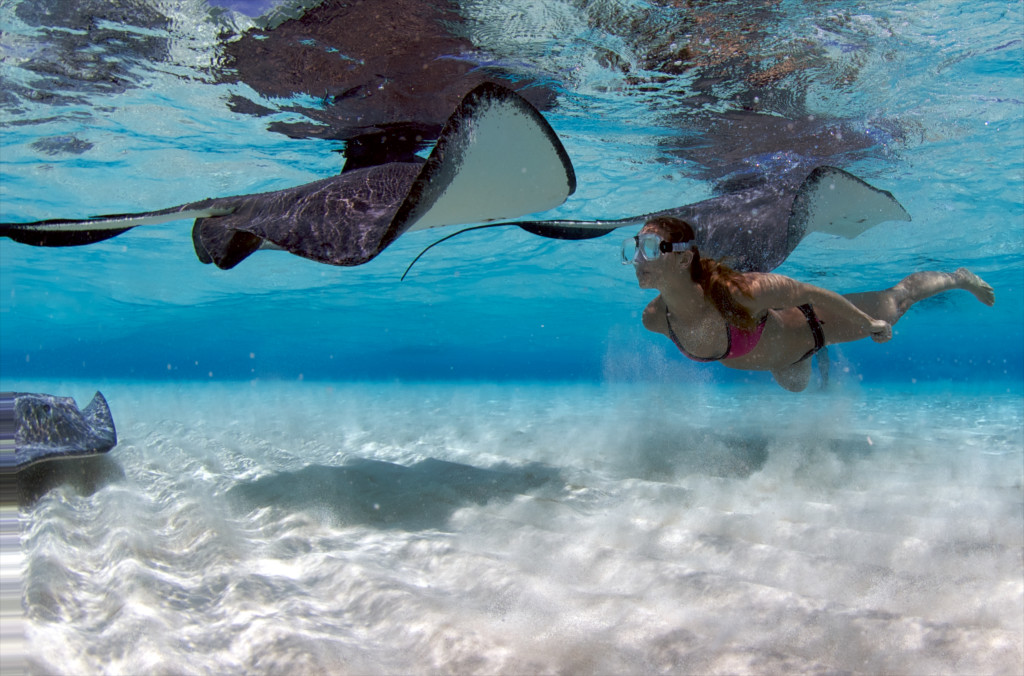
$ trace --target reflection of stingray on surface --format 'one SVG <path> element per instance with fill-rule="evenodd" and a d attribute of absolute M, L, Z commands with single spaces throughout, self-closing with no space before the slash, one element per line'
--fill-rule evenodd
<path fill-rule="evenodd" d="M 337 525 L 361 525 L 410 530 L 443 529 L 455 511 L 468 505 L 484 505 L 493 500 L 507 500 L 547 485 L 560 491 L 564 483 L 558 469 L 536 463 L 523 466 L 502 466 L 486 469 L 434 459 L 427 459 L 408 466 L 361 458 L 340 466 L 311 465 L 294 472 L 282 472 L 232 487 L 227 493 L 228 498 L 245 511 L 270 506 L 279 507 L 289 512 L 310 511 Z"/>
<path fill-rule="evenodd" d="M 870 131 L 853 124 L 821 117 L 807 105 L 807 71 L 836 78 L 842 87 L 856 76 L 856 66 L 848 62 L 834 63 L 824 46 L 788 36 L 787 13 L 776 4 L 721 0 L 714 11 L 684 3 L 639 4 L 554 2 L 551 12 L 523 13 L 496 3 L 440 3 L 429 0 L 375 0 L 369 3 L 320 0 L 297 15 L 277 19 L 275 12 L 259 21 L 262 27 L 223 37 L 217 75 L 220 82 L 243 83 L 263 97 L 257 101 L 236 93 L 229 99 L 233 111 L 265 116 L 280 111 L 300 114 L 310 121 L 270 122 L 267 128 L 290 136 L 345 140 L 346 168 L 406 159 L 436 136 L 462 95 L 483 82 L 498 82 L 513 88 L 542 111 L 557 105 L 555 95 L 572 90 L 573 75 L 559 69 L 591 62 L 616 75 L 624 95 L 635 99 L 638 109 L 655 111 L 668 125 L 661 146 L 670 154 L 686 159 L 692 174 L 712 181 L 749 166 L 749 160 L 783 152 L 835 164 L 840 156 L 878 148 L 881 138 L 901 134 L 897 124 L 884 122 Z M 549 34 L 565 50 L 578 56 L 571 61 L 537 55 L 535 36 Z M 559 33 L 558 6 L 588 27 L 586 36 Z M 288 100 L 298 93 L 314 99 L 316 103 Z M 211 5 L 239 5 L 234 0 L 212 0 Z M 272 110 L 270 101 L 288 101 Z M 505 17 L 515 28 L 502 25 Z"/>
<path fill-rule="evenodd" d="M 688 175 L 714 181 L 777 154 L 794 154 L 813 163 L 846 164 L 841 158 L 875 153 L 902 135 L 899 121 L 875 120 L 869 125 L 829 118 L 807 102 L 810 81 L 845 89 L 858 77 L 858 60 L 836 59 L 827 40 L 809 40 L 792 31 L 783 5 L 724 0 L 706 8 L 703 3 L 552 3 L 557 9 L 527 14 L 497 2 L 441 3 L 430 0 L 211 0 L 186 6 L 149 0 L 115 3 L 99 0 L 24 1 L 12 3 L 11 15 L 28 30 L 12 34 L 11 63 L 27 72 L 23 78 L 0 74 L 0 103 L 8 112 L 25 113 L 35 105 L 101 104 L 97 97 L 116 95 L 149 84 L 146 69 L 229 85 L 228 106 L 237 113 L 268 117 L 268 129 L 290 136 L 344 141 L 345 169 L 412 160 L 434 140 L 464 93 L 487 81 L 513 88 L 542 111 L 559 105 L 558 96 L 616 91 L 635 102 L 642 118 L 653 112 L 664 131 L 658 145 L 668 154 L 686 160 Z M 864 37 L 844 25 L 841 14 L 819 17 L 823 36 L 841 36 L 855 51 Z M 618 86 L 576 84 L 575 70 L 591 67 L 605 70 Z M 92 141 L 66 137 L 49 141 L 44 152 L 81 153 Z M 555 17 L 562 11 L 571 16 L 569 33 Z M 75 121 L 89 112 L 75 110 Z"/>
<path fill-rule="evenodd" d="M 439 134 L 448 117 L 467 91 L 487 82 L 499 82 L 519 92 L 536 107 L 546 109 L 555 98 L 550 88 L 538 85 L 531 73 L 492 66 L 480 67 L 473 57 L 477 49 L 456 30 L 462 20 L 455 5 L 427 0 L 375 0 L 371 2 L 337 2 L 332 0 L 316 4 L 300 15 L 264 29 L 251 29 L 224 44 L 219 78 L 225 82 L 242 82 L 266 100 L 286 100 L 300 92 L 316 98 L 321 105 L 287 104 L 279 110 L 302 114 L 306 122 L 270 122 L 269 128 L 292 137 L 345 140 L 346 170 L 393 161 L 409 161 Z M 234 111 L 263 116 L 277 112 L 235 93 L 229 102 Z"/>
<path fill-rule="evenodd" d="M 199 259 L 230 269 L 260 248 L 282 249 L 317 262 L 348 266 L 366 263 L 405 232 L 448 225 L 509 219 L 558 207 L 577 188 L 573 166 L 557 136 L 538 111 L 514 92 L 493 84 L 483 84 L 468 94 L 450 117 L 426 162 L 392 162 L 345 171 L 339 176 L 275 192 L 211 199 L 153 212 L 70 221 L 52 220 L 21 224 L 0 224 L 0 234 L 22 243 L 39 246 L 76 246 L 105 240 L 138 226 L 195 218 L 193 241 Z M 671 215 L 690 221 L 698 234 L 698 244 L 708 256 L 727 259 L 736 269 L 769 271 L 781 263 L 808 232 L 816 231 L 852 237 L 885 220 L 909 220 L 909 215 L 890 193 L 874 188 L 846 172 L 832 167 L 796 167 L 769 180 L 742 182 L 735 191 L 696 204 L 614 220 L 534 220 L 490 225 L 516 225 L 534 234 L 559 239 L 583 239 L 604 235 L 619 227 L 639 225 L 652 215 Z"/>

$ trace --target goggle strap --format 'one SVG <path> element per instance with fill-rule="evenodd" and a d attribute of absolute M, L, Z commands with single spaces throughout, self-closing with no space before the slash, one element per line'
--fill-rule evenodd
<path fill-rule="evenodd" d="M 663 253 L 674 252 L 682 252 L 688 250 L 690 247 L 691 242 L 677 243 L 670 243 L 662 241 L 659 246 L 659 248 Z"/>

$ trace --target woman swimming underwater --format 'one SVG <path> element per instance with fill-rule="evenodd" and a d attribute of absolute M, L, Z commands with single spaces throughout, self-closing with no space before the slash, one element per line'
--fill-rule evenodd
<path fill-rule="evenodd" d="M 880 291 L 842 295 L 777 274 L 737 272 L 716 261 L 702 258 L 695 244 L 693 228 L 683 220 L 664 217 L 648 220 L 638 235 L 623 244 L 623 263 L 633 263 L 640 287 L 657 289 L 660 293 L 644 310 L 642 321 L 646 329 L 668 336 L 685 356 L 698 361 L 717 361 L 734 369 L 770 371 L 781 387 L 794 392 L 805 390 L 811 375 L 811 356 L 827 345 L 855 341 L 870 335 L 876 342 L 886 342 L 892 338 L 892 327 L 913 304 L 938 293 L 954 289 L 967 290 L 989 307 L 995 302 L 993 288 L 964 267 L 953 273 L 927 271 L 913 273 L 891 288 Z"/>

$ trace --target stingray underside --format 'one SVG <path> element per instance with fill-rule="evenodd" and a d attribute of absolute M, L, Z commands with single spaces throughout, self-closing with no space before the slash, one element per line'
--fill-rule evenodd
<path fill-rule="evenodd" d="M 792 204 L 790 222 L 790 237 L 799 239 L 811 232 L 820 232 L 850 238 L 856 237 L 877 224 L 888 221 L 911 221 L 911 216 L 890 192 L 876 188 L 849 172 L 830 166 L 817 166 L 806 178 L 797 191 Z"/>

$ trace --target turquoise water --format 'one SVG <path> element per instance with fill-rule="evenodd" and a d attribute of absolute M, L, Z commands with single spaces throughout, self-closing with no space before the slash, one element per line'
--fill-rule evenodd
<path fill-rule="evenodd" d="M 56 470 L 21 507 L 26 652 L 30 671 L 41 673 L 588 672 L 690 672 L 1020 673 L 1024 660 L 1024 61 L 1022 3 L 782 2 L 761 10 L 733 3 L 686 8 L 665 2 L 461 2 L 459 33 L 476 47 L 475 61 L 513 66 L 553 88 L 556 103 L 544 112 L 574 161 L 580 188 L 553 217 L 615 218 L 701 200 L 729 170 L 787 159 L 728 122 L 743 107 L 871 141 L 847 150 L 801 140 L 803 153 L 846 169 L 899 198 L 914 220 L 883 224 L 850 241 L 811 234 L 778 271 L 843 293 L 884 288 L 913 270 L 971 268 L 996 288 L 994 309 L 958 291 L 920 303 L 897 325 L 893 341 L 836 346 L 831 390 L 789 395 L 764 375 L 682 360 L 665 338 L 644 332 L 638 315 L 651 296 L 619 260 L 620 235 L 562 243 L 513 229 L 472 232 L 434 249 L 400 282 L 411 258 L 446 231 L 407 234 L 364 267 L 330 268 L 277 252 L 260 252 L 229 272 L 198 263 L 185 222 L 141 229 L 89 247 L 46 250 L 0 241 L 0 389 L 72 395 L 82 404 L 99 388 L 109 400 L 121 442 L 103 462 Z M 332 175 L 340 169 L 342 142 L 290 138 L 267 129 L 322 104 L 314 93 L 277 100 L 217 78 L 221 32 L 251 27 L 254 18 L 211 10 L 199 0 L 159 8 L 167 21 L 139 25 L 117 16 L 48 33 L 26 3 L 0 2 L 0 222 L 144 211 L 204 198 L 285 188 Z M 669 41 L 686 42 L 701 68 L 679 69 L 651 57 Z M 243 95 L 277 112 L 262 118 L 231 112 L 232 95 Z M 104 35 L 76 59 L 62 53 L 67 35 Z M 50 2 L 54 27 L 70 5 Z M 773 66 L 785 74 L 758 80 Z"/>
<path fill-rule="evenodd" d="M 534 238 L 520 231 L 486 231 L 464 236 L 428 254 L 405 283 L 397 282 L 406 264 L 438 235 L 413 232 L 361 269 L 333 269 L 267 251 L 232 271 L 215 271 L 195 261 L 186 222 L 135 232 L 86 249 L 36 250 L 1 242 L 4 334 L 0 355 L 5 376 L 162 379 L 337 378 L 540 378 L 602 380 L 609 369 L 640 354 L 662 353 L 675 362 L 664 339 L 644 334 L 636 318 L 650 294 L 637 290 L 631 270 L 618 264 L 619 235 L 571 244 Z M 841 164 L 901 200 L 915 220 L 883 225 L 851 242 L 814 235 L 779 270 L 845 292 L 887 287 L 915 269 L 969 266 L 995 286 L 999 302 L 991 312 L 960 293 L 916 307 L 890 345 L 859 344 L 838 348 L 855 373 L 875 381 L 950 380 L 960 382 L 999 379 L 1016 386 L 1024 377 L 1021 203 L 1022 150 L 1020 13 L 1000 2 L 973 6 L 963 18 L 945 5 L 883 5 L 861 15 L 855 6 L 824 4 L 803 20 L 797 8 L 783 23 L 795 32 L 762 49 L 790 50 L 810 39 L 823 51 L 801 77 L 823 77 L 821 88 L 808 87 L 806 110 L 864 126 L 899 125 L 900 135 Z M 21 96 L 5 109 L 0 215 L 6 221 L 141 211 L 207 197 L 285 188 L 338 172 L 340 143 L 290 139 L 266 130 L 267 120 L 232 114 L 224 99 L 243 85 L 213 85 L 203 69 L 213 50 L 209 27 L 180 46 L 182 63 L 128 64 L 138 86 L 114 95 L 79 96 L 56 107 Z M 686 76 L 647 85 L 642 93 L 580 54 L 542 56 L 539 66 L 560 76 L 563 96 L 547 116 L 563 140 L 578 172 L 580 187 L 555 216 L 612 217 L 673 206 L 710 196 L 710 184 L 689 177 L 694 163 L 676 158 L 672 150 L 688 142 L 672 119 Z M 31 81 L 32 42 L 8 4 L 5 73 L 8 82 Z M 40 151 L 39 141 L 70 138 L 91 146 L 83 152 Z M 541 38 L 557 43 L 539 15 L 534 31 L 517 38 L 533 51 Z M 700 368 L 700 378 L 732 380 L 735 375 L 713 366 Z M 586 13 L 566 5 L 561 23 L 585 23 Z M 595 37 L 589 32 L 565 41 L 579 49 Z M 853 69 L 852 81 L 836 84 L 834 70 Z M 518 43 L 513 35 L 492 48 L 512 51 Z M 628 377 L 660 378 L 642 371 Z"/>

